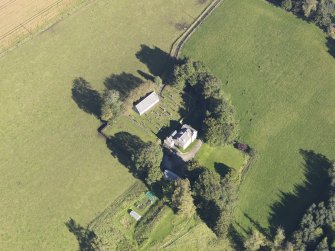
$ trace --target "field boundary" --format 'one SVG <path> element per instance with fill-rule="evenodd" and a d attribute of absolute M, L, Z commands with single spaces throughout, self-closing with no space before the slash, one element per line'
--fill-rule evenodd
<path fill-rule="evenodd" d="M 224 0 L 218 0 L 214 1 L 210 4 L 207 7 L 198 17 L 189 27 L 180 37 L 178 37 L 172 45 L 170 51 L 170 56 L 173 57 L 178 58 L 180 52 L 185 43 L 190 37 L 200 26 L 214 11 L 223 1 Z"/>
<path fill-rule="evenodd" d="M 82 8 L 87 6 L 95 2 L 97 0 L 85 0 L 81 2 L 75 3 L 71 6 L 67 7 L 52 18 L 44 23 L 39 25 L 34 29 L 29 30 L 26 26 L 41 16 L 49 14 L 49 12 L 58 6 L 63 0 L 58 0 L 41 10 L 37 13 L 28 18 L 16 26 L 5 33 L 0 35 L 0 41 L 4 40 L 9 36 L 13 34 L 21 29 L 24 31 L 21 35 L 19 35 L 15 38 L 13 38 L 11 42 L 8 43 L 11 45 L 6 46 L 2 49 L 0 49 L 0 58 L 4 56 L 4 55 L 28 41 L 37 35 L 38 35 L 47 30 L 54 25 L 63 20 L 68 16 L 76 12 Z"/>

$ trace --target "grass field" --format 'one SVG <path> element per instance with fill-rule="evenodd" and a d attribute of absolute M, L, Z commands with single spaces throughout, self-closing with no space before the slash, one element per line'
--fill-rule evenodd
<path fill-rule="evenodd" d="M 0 98 L 1 102 L 0 115 L 0 140 L 0 183 L 1 191 L 0 206 L 1 216 L 0 245 L 2 250 L 76 250 L 78 244 L 76 239 L 68 230 L 64 223 L 71 217 L 84 227 L 91 220 L 134 182 L 133 177 L 111 156 L 104 139 L 98 137 L 96 129 L 100 124 L 95 117 L 80 110 L 71 96 L 72 81 L 78 77 L 84 77 L 95 89 L 102 90 L 105 79 L 112 74 L 119 76 L 122 72 L 137 75 L 137 69 L 146 72 L 153 69 L 147 67 L 145 57 L 140 60 L 134 55 L 144 47 L 147 53 L 162 53 L 169 50 L 172 43 L 182 32 L 175 27 L 178 22 L 190 22 L 205 8 L 194 0 L 148 1 L 112 1 L 102 0 L 85 7 L 0 59 Z M 152 49 L 141 45 L 158 47 Z"/>
<path fill-rule="evenodd" d="M 326 184 L 324 168 L 326 163 L 319 153 L 330 159 L 334 159 L 335 117 L 335 90 L 334 86 L 335 76 L 335 60 L 328 51 L 326 36 L 320 29 L 264 1 L 258 0 L 226 0 L 184 46 L 183 54 L 199 60 L 203 60 L 222 81 L 224 91 L 230 94 L 232 102 L 237 108 L 241 126 L 241 141 L 249 144 L 257 150 L 259 154 L 257 162 L 250 169 L 242 185 L 237 209 L 235 214 L 240 233 L 251 227 L 270 229 L 280 224 L 290 231 L 305 208 L 312 202 L 319 199 Z"/>
<path fill-rule="evenodd" d="M 242 152 L 229 145 L 222 147 L 212 147 L 206 144 L 203 144 L 199 152 L 197 153 L 196 158 L 202 166 L 203 165 L 209 168 L 214 168 L 218 170 L 228 168 L 234 169 L 235 171 L 240 172 L 242 167 L 245 163 L 245 158 Z M 222 170 L 223 173 L 226 170 Z"/>

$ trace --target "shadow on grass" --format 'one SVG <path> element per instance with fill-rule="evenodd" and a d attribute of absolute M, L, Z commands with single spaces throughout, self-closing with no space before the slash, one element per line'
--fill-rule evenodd
<path fill-rule="evenodd" d="M 228 232 L 228 238 L 230 241 L 234 250 L 244 250 L 244 240 L 243 236 L 239 233 L 240 231 L 239 232 L 233 224 L 229 227 Z M 250 233 L 251 232 L 247 231 L 238 225 L 238 223 L 235 223 L 244 233 L 249 235 Z"/>
<path fill-rule="evenodd" d="M 154 47 L 150 47 L 142 44 L 140 49 L 136 54 L 137 59 L 139 59 L 142 63 L 146 65 L 152 75 L 161 77 L 161 78 L 165 84 L 166 83 L 172 80 L 172 74 L 175 63 L 176 65 L 179 61 L 179 60 L 170 56 L 168 53 L 155 46 Z"/>
<path fill-rule="evenodd" d="M 166 137 L 170 136 L 174 131 L 180 129 L 181 127 L 180 123 L 178 121 L 174 120 L 170 120 L 169 124 L 170 125 L 161 127 L 159 131 L 157 132 L 156 136 L 163 141 Z"/>
<path fill-rule="evenodd" d="M 151 75 L 147 73 L 140 70 L 137 70 L 138 74 L 140 75 L 145 79 L 149 81 L 154 82 L 154 76 Z"/>
<path fill-rule="evenodd" d="M 94 115 L 96 118 L 100 119 L 101 113 L 101 97 L 99 93 L 91 87 L 90 83 L 88 82 L 84 79 L 80 77 L 76 78 L 73 82 L 72 91 L 72 98 L 78 106 L 81 109 L 89 114 Z"/>
<path fill-rule="evenodd" d="M 69 231 L 70 232 L 75 236 L 78 242 L 79 246 L 79 251 L 97 251 L 99 245 L 97 237 L 94 231 L 90 230 L 79 225 L 76 221 L 71 218 L 70 220 L 65 223 Z"/>
<path fill-rule="evenodd" d="M 202 123 L 204 120 L 205 114 L 205 110 L 204 103 L 193 88 L 187 86 L 182 93 L 182 97 L 183 103 L 184 105 L 179 108 L 178 112 L 181 118 L 183 118 L 183 123 L 190 125 L 198 131 L 198 135 L 199 135 L 201 139 L 201 133 Z"/>
<path fill-rule="evenodd" d="M 222 178 L 226 176 L 232 169 L 228 166 L 223 163 L 221 163 L 215 162 L 214 165 L 215 170 Z"/>
<path fill-rule="evenodd" d="M 105 79 L 104 84 L 107 89 L 111 90 L 115 90 L 119 92 L 120 94 L 121 99 L 124 100 L 129 96 L 131 92 L 139 86 L 144 83 L 143 80 L 133 75 L 133 74 L 123 72 L 120 74 L 113 74 Z"/>
<path fill-rule="evenodd" d="M 201 197 L 199 197 L 195 199 L 195 203 L 197 206 L 197 213 L 203 222 L 213 231 L 220 216 L 220 209 L 216 202 L 211 200 L 209 201 Z"/>
<path fill-rule="evenodd" d="M 294 229 L 300 221 L 307 208 L 313 203 L 318 203 L 328 198 L 328 192 L 327 192 L 330 180 L 328 176 L 328 172 L 331 162 L 323 155 L 313 151 L 299 150 L 304 160 L 305 174 L 305 180 L 303 184 L 295 186 L 295 193 L 290 193 L 280 192 L 280 200 L 271 206 L 271 212 L 269 220 L 271 233 L 273 236 L 278 226 L 284 227 L 285 231 L 288 235 L 291 234 Z"/>
<path fill-rule="evenodd" d="M 106 143 L 107 147 L 111 150 L 111 155 L 112 153 L 113 157 L 117 158 L 120 163 L 129 169 L 129 171 L 137 178 L 142 178 L 137 175 L 137 170 L 133 162 L 133 158 L 135 154 L 136 151 L 144 146 L 145 142 L 136 135 L 131 134 L 127 132 L 119 132 L 112 136 L 106 139 Z"/>
<path fill-rule="evenodd" d="M 335 40 L 331 38 L 327 38 L 327 42 L 326 43 L 328 50 L 329 54 L 333 56 L 335 59 Z"/>

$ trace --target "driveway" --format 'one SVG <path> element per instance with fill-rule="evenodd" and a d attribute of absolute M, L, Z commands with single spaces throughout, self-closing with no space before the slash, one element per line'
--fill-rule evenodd
<path fill-rule="evenodd" d="M 186 153 L 182 153 L 178 151 L 176 153 L 178 156 L 186 162 L 194 158 L 196 154 L 200 149 L 203 143 L 201 140 L 198 140 L 197 142 L 190 151 Z"/>

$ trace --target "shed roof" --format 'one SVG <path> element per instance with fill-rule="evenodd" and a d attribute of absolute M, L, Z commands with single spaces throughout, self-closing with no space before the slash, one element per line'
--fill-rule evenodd
<path fill-rule="evenodd" d="M 136 105 L 135 106 L 136 109 L 140 115 L 144 113 L 154 106 L 156 104 L 159 102 L 159 96 L 154 92 L 153 92 L 149 94 L 149 95 Z"/>
<path fill-rule="evenodd" d="M 129 214 L 137 221 L 141 219 L 141 216 L 139 214 L 132 210 Z"/>

